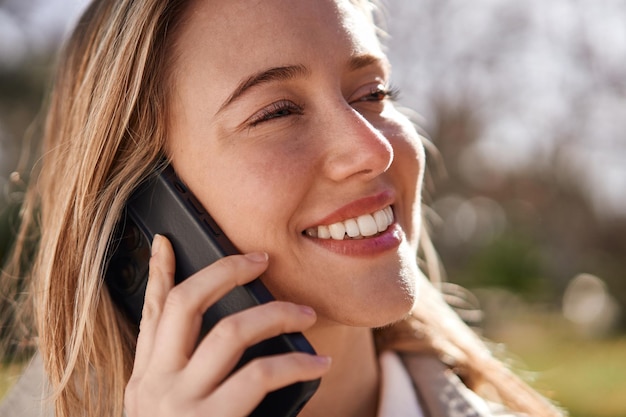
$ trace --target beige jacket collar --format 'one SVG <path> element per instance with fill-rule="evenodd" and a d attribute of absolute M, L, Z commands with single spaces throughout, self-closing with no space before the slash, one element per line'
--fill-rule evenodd
<path fill-rule="evenodd" d="M 488 403 L 465 386 L 456 374 L 448 367 L 434 356 L 423 354 L 400 354 L 401 358 L 412 378 L 425 417 L 522 417 L 522 415 L 512 413 L 501 405 Z"/>

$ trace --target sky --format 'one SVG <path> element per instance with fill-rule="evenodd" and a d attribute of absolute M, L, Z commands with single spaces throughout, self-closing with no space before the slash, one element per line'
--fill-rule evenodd
<path fill-rule="evenodd" d="M 421 114 L 426 129 L 434 124 L 436 115 L 430 106 L 433 100 L 469 103 L 486 126 L 480 134 L 480 140 L 459 162 L 470 179 L 481 181 L 485 173 L 476 168 L 482 166 L 507 171 L 522 169 L 530 164 L 562 164 L 564 172 L 575 171 L 580 183 L 597 203 L 596 208 L 602 215 L 626 217 L 626 10 L 626 2 L 619 0 L 524 0 L 387 0 L 387 31 L 390 35 L 388 54 L 394 67 L 394 82 L 402 91 L 401 102 Z M 30 7 L 15 17 L 0 10 L 0 61 L 6 65 L 17 64 L 26 52 L 55 45 L 74 23 L 88 0 L 4 0 L 3 7 Z"/>
<path fill-rule="evenodd" d="M 427 127 L 434 118 L 430 104 L 434 98 L 452 103 L 462 101 L 468 103 L 485 125 L 478 142 L 459 163 L 466 167 L 467 177 L 481 179 L 480 166 L 512 171 L 533 164 L 557 164 L 562 172 L 568 171 L 591 197 L 601 215 L 626 217 L 626 23 L 626 2 L 619 0 L 471 0 L 389 0 L 390 57 L 396 68 L 396 76 L 404 91 L 403 95 L 408 105 L 423 115 Z"/>
<path fill-rule="evenodd" d="M 88 2 L 87 0 L 6 0 L 0 2 L 0 30 L 0 60 L 5 64 L 19 63 L 26 53 L 56 46 L 59 39 L 68 32 Z M 17 9 L 17 13 L 8 13 L 7 9 L 13 11 Z"/>

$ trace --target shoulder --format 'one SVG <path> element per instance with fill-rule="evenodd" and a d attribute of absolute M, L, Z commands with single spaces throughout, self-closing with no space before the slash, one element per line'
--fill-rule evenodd
<path fill-rule="evenodd" d="M 436 356 L 428 354 L 398 354 L 410 377 L 419 398 L 420 403 L 430 417 L 529 417 L 524 414 L 517 414 L 507 409 L 501 405 L 486 401 L 464 385 L 460 378 L 445 364 L 439 360 Z"/>

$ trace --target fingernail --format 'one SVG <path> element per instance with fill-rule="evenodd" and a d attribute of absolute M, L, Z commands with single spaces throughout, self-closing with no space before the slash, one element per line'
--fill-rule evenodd
<path fill-rule="evenodd" d="M 265 252 L 252 252 L 245 255 L 246 258 L 254 262 L 266 262 L 268 259 L 268 254 Z"/>
<path fill-rule="evenodd" d="M 308 306 L 300 305 L 299 307 L 302 313 L 306 314 L 304 315 L 314 316 L 315 314 L 315 313 L 314 309 Z"/>
<path fill-rule="evenodd" d="M 318 364 L 326 367 L 330 366 L 332 362 L 332 358 L 329 356 L 317 355 L 313 355 L 312 358 L 314 362 Z"/>
<path fill-rule="evenodd" d="M 160 247 L 161 246 L 162 236 L 158 234 L 155 234 L 153 240 L 151 248 L 151 256 L 155 256 L 157 254 Z"/>

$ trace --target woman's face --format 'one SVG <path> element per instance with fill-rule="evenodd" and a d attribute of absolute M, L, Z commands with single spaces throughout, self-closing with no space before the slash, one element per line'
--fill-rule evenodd
<path fill-rule="evenodd" d="M 417 269 L 415 260 L 419 230 L 419 196 L 424 160 L 422 144 L 411 123 L 396 110 L 387 96 L 390 68 L 369 22 L 348 0 L 292 0 L 287 6 L 280 0 L 203 0 L 193 2 L 172 52 L 176 54 L 168 151 L 178 173 L 241 251 L 267 251 L 271 264 L 262 279 L 275 297 L 312 306 L 322 321 L 374 327 L 398 320 L 409 310 L 414 301 Z M 341 228 L 345 225 L 356 238 L 344 238 Z M 394 220 L 389 220 L 389 206 Z"/>

